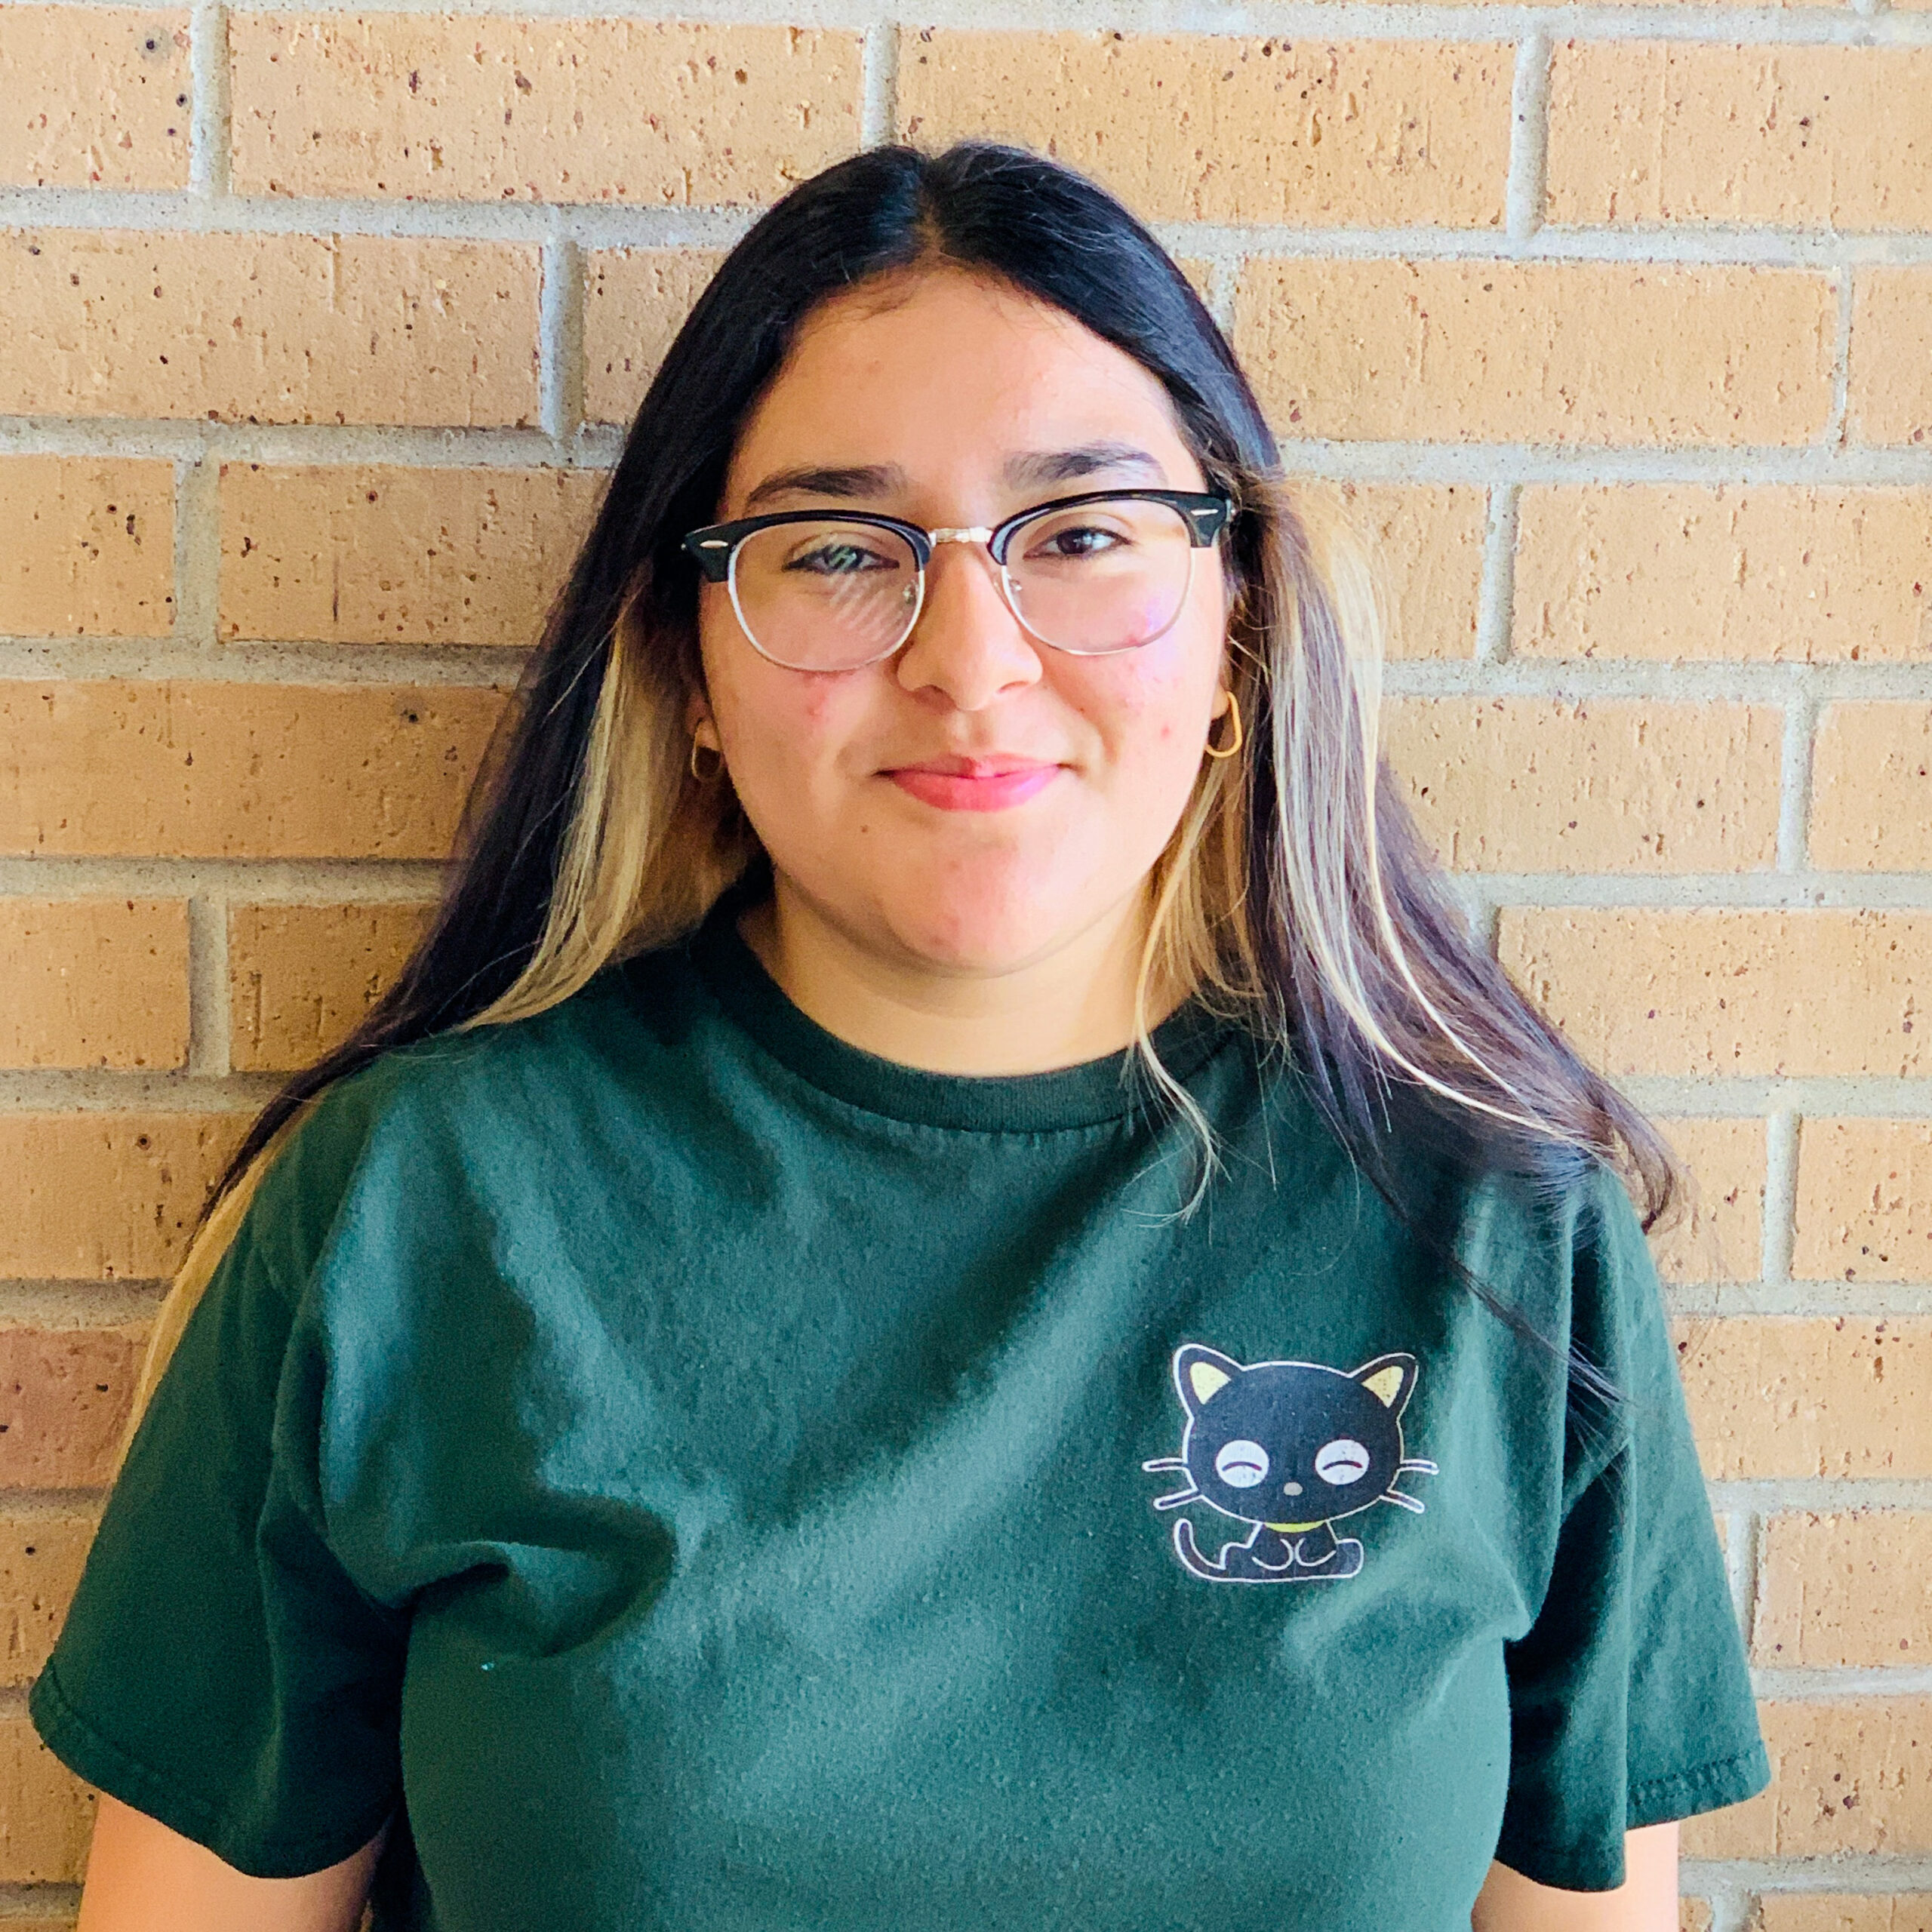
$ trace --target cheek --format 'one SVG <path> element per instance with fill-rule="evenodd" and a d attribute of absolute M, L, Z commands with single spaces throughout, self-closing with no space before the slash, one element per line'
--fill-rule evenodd
<path fill-rule="evenodd" d="M 1151 654 L 1158 647 L 1111 663 L 1095 660 L 1075 671 L 1066 695 L 1098 735 L 1105 763 L 1117 777 L 1131 774 L 1137 783 L 1160 771 L 1192 771 L 1201 749 L 1217 686 L 1219 665 L 1195 650 L 1177 651 L 1158 658 Z"/>

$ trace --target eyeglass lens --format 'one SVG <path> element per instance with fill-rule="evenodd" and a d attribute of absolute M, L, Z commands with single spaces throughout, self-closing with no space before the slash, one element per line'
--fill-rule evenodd
<path fill-rule="evenodd" d="M 1192 550 L 1186 519 L 1173 505 L 1124 498 L 1044 512 L 1011 534 L 1001 579 L 1007 601 L 1024 627 L 1038 640 L 1072 654 L 1099 654 L 1134 648 L 1162 635 L 1177 618 L 1192 579 Z M 768 527 L 745 538 L 734 555 L 731 580 L 732 599 L 749 638 L 767 657 L 793 669 L 851 669 L 888 657 L 909 636 L 922 601 L 919 566 L 911 544 L 891 530 L 832 517 Z"/>

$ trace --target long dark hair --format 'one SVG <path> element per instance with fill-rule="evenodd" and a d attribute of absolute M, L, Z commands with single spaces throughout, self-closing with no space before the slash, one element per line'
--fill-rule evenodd
<path fill-rule="evenodd" d="M 1675 1170 L 1655 1131 L 1524 1001 L 1456 911 L 1384 775 L 1377 753 L 1376 602 L 1357 551 L 1282 478 L 1277 445 L 1233 354 L 1183 274 L 1143 226 L 1109 194 L 1066 168 L 1009 146 L 965 143 L 934 156 L 888 146 L 838 163 L 786 195 L 733 248 L 697 302 L 647 392 L 597 516 L 476 789 L 439 913 L 396 981 L 347 1041 L 290 1079 L 256 1120 L 220 1183 L 233 1189 L 309 1099 L 389 1049 L 455 1028 L 515 1018 L 556 1003 L 614 958 L 686 932 L 760 852 L 727 786 L 696 786 L 684 773 L 683 702 L 697 682 L 696 574 L 678 549 L 683 533 L 712 518 L 736 438 L 808 313 L 854 285 L 937 262 L 984 274 L 1064 312 L 1158 377 L 1204 475 L 1237 504 L 1225 551 L 1235 586 L 1231 674 L 1250 724 L 1244 754 L 1204 775 L 1156 875 L 1152 963 L 1290 1057 L 1343 1143 L 1400 1214 L 1426 1232 L 1441 1182 L 1506 1171 L 1561 1190 L 1593 1158 L 1618 1166 L 1649 1223 L 1669 1201 Z"/>

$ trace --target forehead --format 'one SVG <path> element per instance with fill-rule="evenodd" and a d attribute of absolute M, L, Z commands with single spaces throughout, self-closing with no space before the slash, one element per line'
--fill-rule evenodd
<path fill-rule="evenodd" d="M 917 481 L 944 482 L 997 471 L 1014 453 L 1128 441 L 1160 459 L 1173 487 L 1201 488 L 1203 483 L 1163 384 L 1140 363 L 1062 311 L 998 281 L 949 266 L 919 270 L 832 299 L 805 319 L 783 364 L 743 426 L 727 476 L 726 494 L 734 500 L 772 468 L 798 461 L 898 466 Z"/>

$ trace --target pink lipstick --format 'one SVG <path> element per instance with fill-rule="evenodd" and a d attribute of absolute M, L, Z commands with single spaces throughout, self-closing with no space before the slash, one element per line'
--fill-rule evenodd
<path fill-rule="evenodd" d="M 885 774 L 909 795 L 940 810 L 990 812 L 1013 807 L 1038 794 L 1063 769 L 1058 764 L 995 756 L 985 758 L 943 758 L 889 770 Z"/>

